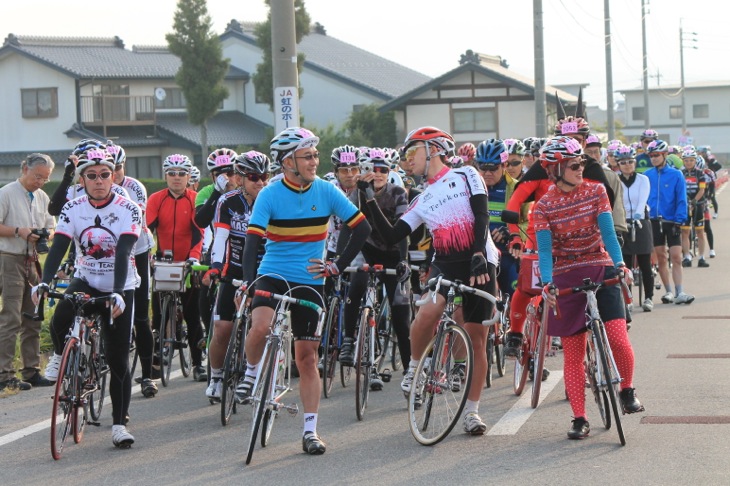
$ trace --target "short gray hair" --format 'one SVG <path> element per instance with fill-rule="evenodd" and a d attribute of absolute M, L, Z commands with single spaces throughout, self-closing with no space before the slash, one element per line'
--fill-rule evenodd
<path fill-rule="evenodd" d="M 52 171 L 55 166 L 55 164 L 51 157 L 45 154 L 37 153 L 31 153 L 22 161 L 21 166 L 21 172 L 26 167 L 30 169 L 40 166 L 48 166 Z"/>

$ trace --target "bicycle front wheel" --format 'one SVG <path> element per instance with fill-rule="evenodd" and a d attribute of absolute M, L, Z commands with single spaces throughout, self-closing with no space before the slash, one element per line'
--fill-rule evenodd
<path fill-rule="evenodd" d="M 585 371 L 587 381 L 594 396 L 594 399 L 598 407 L 601 418 L 604 425 L 605 429 L 610 429 L 611 425 L 611 420 L 609 400 L 605 389 L 601 385 L 602 378 L 600 375 L 596 360 L 596 355 L 593 343 L 593 336 L 591 332 L 586 346 Z"/>
<path fill-rule="evenodd" d="M 359 324 L 357 341 L 356 345 L 357 349 L 357 353 L 355 365 L 356 377 L 356 392 L 355 396 L 356 408 L 356 413 L 358 420 L 363 420 L 369 392 L 369 381 L 371 365 L 369 361 L 370 343 L 371 333 L 375 332 L 375 328 L 370 326 L 371 314 L 369 309 L 364 309 L 361 313 Z"/>
<path fill-rule="evenodd" d="M 423 445 L 434 445 L 444 439 L 452 430 L 461 416 L 471 384 L 473 367 L 473 351 L 471 341 L 467 333 L 458 325 L 451 323 L 440 329 L 427 346 L 418 365 L 408 399 L 409 425 L 414 438 Z M 462 377 L 456 362 L 463 366 L 464 375 Z"/>
<path fill-rule="evenodd" d="M 176 312 L 172 295 L 168 294 L 164 296 L 161 308 L 161 313 L 160 328 L 158 334 L 158 356 L 160 368 L 161 381 L 163 386 L 167 387 L 170 380 L 170 375 L 172 360 L 174 349 L 172 344 L 175 338 L 174 332 L 176 325 Z"/>
<path fill-rule="evenodd" d="M 56 460 L 60 459 L 65 441 L 74 426 L 75 402 L 75 390 L 73 370 L 78 351 L 77 347 L 78 339 L 70 338 L 66 343 L 62 356 L 57 378 L 53 400 L 51 419 L 51 432 L 50 437 L 52 457 Z"/>
<path fill-rule="evenodd" d="M 519 396 L 523 392 L 527 379 L 531 362 L 531 351 L 532 334 L 534 331 L 534 315 L 528 313 L 524 325 L 522 346 L 519 354 L 515 361 L 513 385 L 514 393 Z"/>
<path fill-rule="evenodd" d="M 74 443 L 78 444 L 82 441 L 87 418 L 87 411 L 89 406 L 87 401 L 88 397 L 84 397 L 85 389 L 85 385 L 89 382 L 91 374 L 89 359 L 79 348 L 78 353 L 78 357 L 74 360 L 72 376 L 72 386 L 75 391 L 73 426 Z"/>
<path fill-rule="evenodd" d="M 547 319 L 543 318 L 539 327 L 533 363 L 533 376 L 532 385 L 531 408 L 537 408 L 539 403 L 541 386 L 544 367 L 545 359 L 549 338 L 547 331 Z M 548 312 L 544 308 L 543 312 Z"/>
<path fill-rule="evenodd" d="M 603 370 L 603 376 L 606 383 L 607 393 L 609 397 L 616 427 L 621 445 L 625 445 L 626 441 L 624 435 L 619 412 L 619 405 L 616 388 L 618 381 L 613 370 L 613 360 L 609 358 L 609 348 L 605 332 L 604 324 L 599 321 L 591 325 L 595 332 L 599 332 L 596 340 L 597 350 Z"/>
<path fill-rule="evenodd" d="M 273 384 L 273 374 L 276 363 L 276 351 L 270 343 L 267 343 L 257 378 L 257 383 L 253 392 L 252 401 L 254 408 L 254 416 L 252 421 L 246 460 L 246 465 L 250 464 L 255 446 L 257 441 L 258 432 L 263 420 L 268 404 Z"/>
<path fill-rule="evenodd" d="M 92 420 L 98 421 L 100 418 L 106 391 L 106 387 L 109 370 L 105 357 L 103 341 L 99 335 L 95 339 L 95 351 L 90 359 L 91 369 L 91 376 L 93 380 L 93 384 L 97 385 L 97 389 L 89 395 L 89 410 Z"/>
<path fill-rule="evenodd" d="M 261 441 L 261 446 L 266 447 L 269 443 L 275 420 L 278 414 L 278 409 L 279 403 L 273 403 L 276 396 L 282 392 L 285 388 L 286 375 L 290 369 L 286 348 L 290 344 L 285 340 L 283 345 L 279 348 L 275 356 L 273 372 L 274 375 L 271 381 L 271 390 L 272 406 L 267 408 L 263 418 Z"/>
<path fill-rule="evenodd" d="M 495 354 L 495 337 L 493 331 L 493 327 L 490 327 L 490 329 L 488 332 L 486 346 L 487 369 L 486 378 L 486 384 L 487 388 L 491 388 L 492 384 L 494 366 L 496 361 Z"/>
<path fill-rule="evenodd" d="M 324 398 L 330 398 L 332 389 L 336 372 L 336 366 L 339 354 L 338 340 L 339 336 L 339 322 L 341 303 L 339 296 L 332 296 L 330 300 L 325 330 L 323 345 L 323 374 L 322 372 Z"/>

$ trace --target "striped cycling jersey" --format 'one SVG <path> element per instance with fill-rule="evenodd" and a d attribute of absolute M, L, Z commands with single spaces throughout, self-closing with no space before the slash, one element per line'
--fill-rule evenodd
<path fill-rule="evenodd" d="M 310 259 L 323 259 L 330 216 L 335 215 L 350 227 L 354 227 L 365 219 L 364 215 L 349 201 L 342 191 L 330 183 L 319 178 L 301 188 L 292 184 L 285 178 L 264 187 L 257 197 L 249 223 L 247 234 L 253 234 L 267 238 L 265 253 L 258 271 L 261 275 L 266 274 L 292 282 L 311 285 L 321 285 L 323 281 L 307 271 Z"/>

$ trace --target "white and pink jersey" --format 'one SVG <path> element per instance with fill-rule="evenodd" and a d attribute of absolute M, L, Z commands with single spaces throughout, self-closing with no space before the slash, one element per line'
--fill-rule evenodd
<path fill-rule="evenodd" d="M 142 226 L 142 219 L 140 207 L 129 199 L 116 194 L 108 203 L 101 207 L 94 207 L 89 201 L 87 196 L 79 197 L 67 202 L 63 207 L 58 219 L 56 233 L 63 234 L 74 240 L 76 247 L 76 277 L 82 278 L 92 287 L 103 292 L 113 292 L 115 258 L 119 237 L 124 234 L 133 234 L 139 237 Z M 132 290 L 141 283 L 137 273 L 133 254 L 128 261 L 128 272 L 124 290 Z"/>
<path fill-rule="evenodd" d="M 143 230 L 135 247 L 135 254 L 139 254 L 149 250 L 154 246 L 154 238 L 151 231 L 147 228 L 145 215 L 147 202 L 147 191 L 143 184 L 137 180 L 128 176 L 125 176 L 120 186 L 128 192 L 129 198 L 139 206 L 142 212 L 142 216 Z"/>

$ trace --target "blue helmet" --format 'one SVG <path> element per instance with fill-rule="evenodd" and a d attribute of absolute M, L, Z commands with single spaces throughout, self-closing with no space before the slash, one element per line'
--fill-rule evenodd
<path fill-rule="evenodd" d="M 506 161 L 509 155 L 507 148 L 502 139 L 488 139 L 478 144 L 474 161 L 478 164 L 500 164 Z"/>

